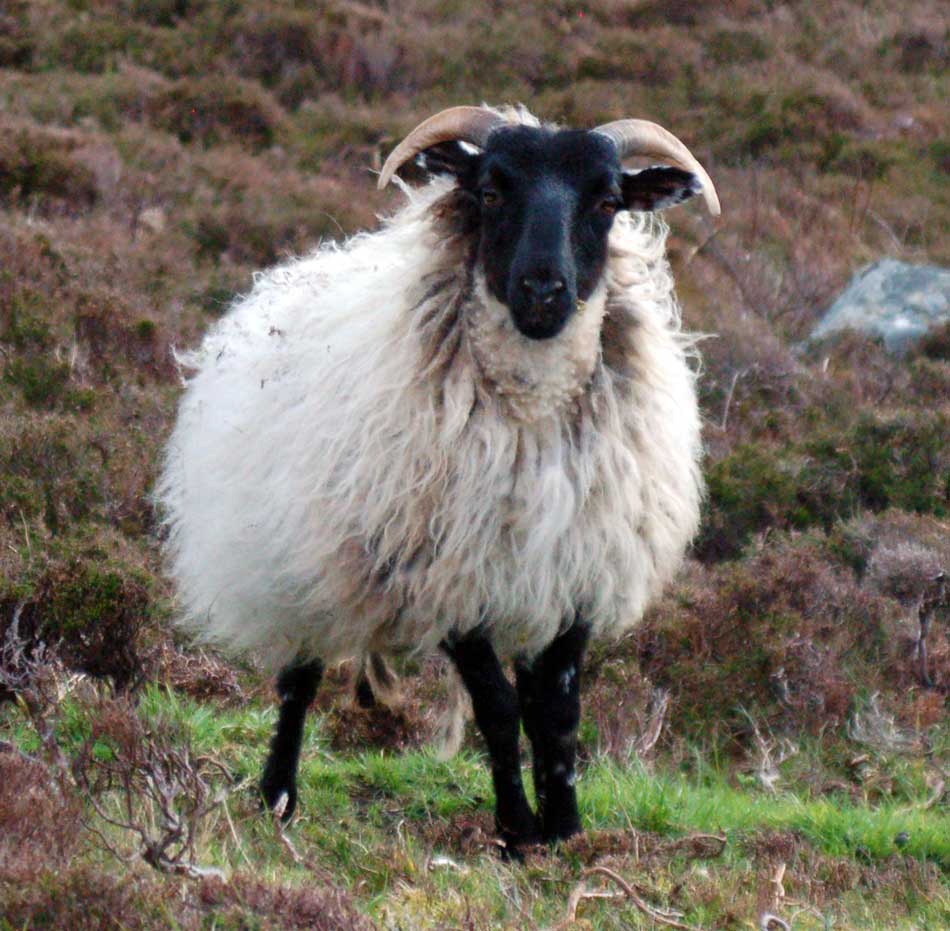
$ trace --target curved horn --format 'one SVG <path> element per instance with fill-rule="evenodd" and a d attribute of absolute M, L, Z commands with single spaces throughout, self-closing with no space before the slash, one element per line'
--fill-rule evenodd
<path fill-rule="evenodd" d="M 473 106 L 458 106 L 441 111 L 418 125 L 391 153 L 384 164 L 378 180 L 378 188 L 382 189 L 387 185 L 398 168 L 418 153 L 431 146 L 448 141 L 466 141 L 483 148 L 491 132 L 503 125 L 507 125 L 503 117 L 485 108 Z"/>
<path fill-rule="evenodd" d="M 657 123 L 639 119 L 623 119 L 599 126 L 594 131 L 603 134 L 613 141 L 621 159 L 635 155 L 662 157 L 693 173 L 699 178 L 708 210 L 715 217 L 721 213 L 720 203 L 713 183 L 706 171 L 681 140 Z"/>

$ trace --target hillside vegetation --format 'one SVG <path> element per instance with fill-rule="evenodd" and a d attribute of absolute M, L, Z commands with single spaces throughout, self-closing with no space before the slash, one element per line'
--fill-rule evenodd
<path fill-rule="evenodd" d="M 928 636 L 930 688 L 923 687 L 916 651 L 918 601 L 937 569 L 950 569 L 950 329 L 937 330 L 901 359 L 856 334 L 813 348 L 804 339 L 856 270 L 881 256 L 950 266 L 949 20 L 941 2 L 710 2 L 359 0 L 6 0 L 0 13 L 0 691 L 0 928 L 657 928 L 664 919 L 697 928 L 758 929 L 762 913 L 775 913 L 793 929 L 949 927 L 950 622 L 938 612 Z M 522 866 L 501 861 L 492 839 L 490 783 L 473 734 L 458 759 L 441 764 L 427 748 L 444 695 L 443 668 L 435 658 L 407 667 L 402 708 L 368 713 L 349 705 L 346 669 L 333 674 L 311 723 L 299 816 L 284 835 L 258 813 L 253 787 L 274 718 L 269 683 L 250 659 L 230 662 L 175 639 L 149 495 L 182 385 L 173 349 L 192 346 L 264 266 L 375 224 L 401 195 L 376 191 L 374 171 L 401 135 L 444 105 L 522 102 L 540 117 L 582 127 L 634 115 L 670 126 L 708 167 L 724 204 L 720 223 L 692 205 L 670 212 L 670 251 L 687 329 L 705 333 L 701 381 L 709 494 L 703 526 L 683 574 L 630 638 L 595 647 L 585 688 L 580 802 L 587 833 L 558 852 L 531 851 Z"/>

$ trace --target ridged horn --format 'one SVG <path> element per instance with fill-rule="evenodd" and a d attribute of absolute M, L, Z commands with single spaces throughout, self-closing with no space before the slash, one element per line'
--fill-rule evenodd
<path fill-rule="evenodd" d="M 446 141 L 466 141 L 482 149 L 492 131 L 507 123 L 500 115 L 482 107 L 470 106 L 457 106 L 439 112 L 418 125 L 391 153 L 384 164 L 378 180 L 378 189 L 384 188 L 398 169 L 415 155 L 429 147 Z"/>
<path fill-rule="evenodd" d="M 606 136 L 613 141 L 621 159 L 635 155 L 640 155 L 666 158 L 680 167 L 693 173 L 699 178 L 708 210 L 714 216 L 720 215 L 721 207 L 713 182 L 706 171 L 681 140 L 658 124 L 640 119 L 623 119 L 599 126 L 594 131 Z"/>

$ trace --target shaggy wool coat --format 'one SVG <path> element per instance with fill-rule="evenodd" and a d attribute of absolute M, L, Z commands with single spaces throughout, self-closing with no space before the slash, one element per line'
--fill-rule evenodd
<path fill-rule="evenodd" d="M 700 432 L 690 341 L 682 332 L 664 248 L 666 227 L 651 215 L 618 215 L 611 232 L 605 278 L 557 338 L 534 342 L 516 331 L 507 308 L 488 295 L 476 258 L 477 231 L 449 182 L 438 178 L 419 190 L 377 233 L 362 234 L 264 273 L 182 364 L 192 370 L 156 493 L 165 515 L 170 572 L 179 590 L 183 622 L 205 639 L 278 665 L 309 656 L 332 662 L 374 651 L 428 650 L 448 636 L 485 625 L 500 656 L 533 656 L 579 614 L 596 636 L 615 636 L 629 629 L 677 568 L 697 527 L 701 497 Z"/>

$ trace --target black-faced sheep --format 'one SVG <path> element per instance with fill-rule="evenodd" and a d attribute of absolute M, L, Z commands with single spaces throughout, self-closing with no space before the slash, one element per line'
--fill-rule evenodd
<path fill-rule="evenodd" d="M 702 192 L 712 213 L 720 211 L 711 180 L 682 143 L 656 124 L 627 119 L 587 132 L 542 125 L 524 110 L 457 107 L 426 120 L 393 153 L 381 172 L 381 187 L 408 160 L 420 158 L 434 175 L 377 233 L 361 234 L 263 274 L 188 360 L 196 370 L 183 398 L 157 494 L 167 516 L 170 565 L 187 623 L 204 638 L 284 667 L 277 682 L 282 708 L 260 788 L 271 807 L 284 796 L 292 813 L 304 717 L 325 663 L 383 652 L 445 650 L 467 688 L 492 761 L 498 831 L 509 846 L 568 837 L 580 830 L 574 774 L 581 660 L 589 637 L 615 636 L 629 629 L 676 569 L 697 526 L 701 494 L 699 421 L 688 337 L 683 336 L 664 250 L 665 228 L 651 213 Z M 519 756 L 519 723 L 532 743 L 537 815 L 525 797 Z M 625 172 L 620 160 L 636 153 L 676 164 Z M 516 687 L 503 674 L 502 660 L 514 660 Z"/>

